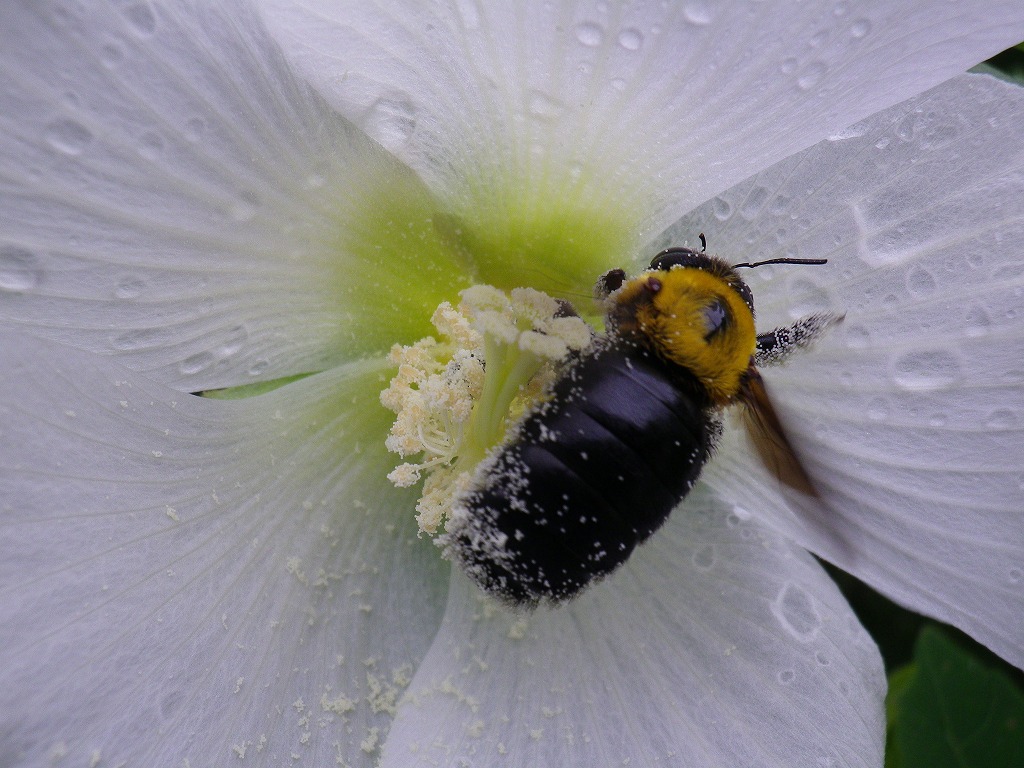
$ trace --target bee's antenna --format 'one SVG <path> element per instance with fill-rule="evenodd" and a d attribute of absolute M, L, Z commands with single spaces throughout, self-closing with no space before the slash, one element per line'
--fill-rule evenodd
<path fill-rule="evenodd" d="M 731 265 L 734 269 L 742 267 L 753 268 L 763 265 L 778 264 L 820 265 L 827 264 L 828 259 L 807 259 L 785 258 L 776 258 L 753 263 L 743 263 Z"/>
<path fill-rule="evenodd" d="M 699 238 L 702 245 L 702 253 L 705 253 L 707 244 L 706 239 L 704 233 L 699 233 Z"/>

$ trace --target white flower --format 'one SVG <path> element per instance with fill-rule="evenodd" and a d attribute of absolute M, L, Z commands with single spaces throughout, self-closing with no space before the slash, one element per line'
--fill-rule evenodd
<path fill-rule="evenodd" d="M 1022 92 L 985 76 L 965 76 L 924 92 L 1024 36 L 1017 2 L 662 3 L 276 2 L 261 15 L 239 2 L 11 2 L 0 10 L 0 765 L 434 765 L 881 765 L 884 680 L 876 649 L 808 549 L 846 568 L 904 604 L 958 625 L 1017 665 L 1024 663 L 1024 373 Z M 489 603 L 414 530 L 415 496 L 388 484 L 387 413 L 377 402 L 389 376 L 387 348 L 426 336 L 433 309 L 473 281 L 583 295 L 607 267 L 637 268 L 664 244 L 690 242 L 704 231 L 714 252 L 737 261 L 788 253 L 829 258 L 828 268 L 759 271 L 750 278 L 762 329 L 818 309 L 846 311 L 844 325 L 785 367 L 765 371 L 794 440 L 824 492 L 820 507 L 787 497 L 730 430 L 700 487 L 623 569 L 565 608 L 516 617 Z M 240 400 L 208 400 L 188 393 L 314 373 L 270 392 Z"/>

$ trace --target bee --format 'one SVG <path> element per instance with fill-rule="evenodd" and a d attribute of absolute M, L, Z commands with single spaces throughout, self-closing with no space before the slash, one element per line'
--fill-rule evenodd
<path fill-rule="evenodd" d="M 514 606 L 531 607 L 541 602 L 564 603 L 623 564 L 637 546 L 653 534 L 694 486 L 720 435 L 723 408 L 742 404 L 760 456 L 788 484 L 812 496 L 815 491 L 784 433 L 756 365 L 782 358 L 839 318 L 821 314 L 757 336 L 752 293 L 735 270 L 770 263 L 823 264 L 824 259 L 783 259 L 732 265 L 705 252 L 706 240 L 704 249 L 670 248 L 655 256 L 648 270 L 630 280 L 620 268 L 601 277 L 595 290 L 606 306 L 606 333 L 587 351 L 566 363 L 546 399 L 528 414 L 477 471 L 473 485 L 463 496 L 442 545 L 484 591 Z"/>

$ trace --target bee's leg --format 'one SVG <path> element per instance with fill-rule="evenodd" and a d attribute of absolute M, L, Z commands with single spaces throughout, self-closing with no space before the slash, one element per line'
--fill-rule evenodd
<path fill-rule="evenodd" d="M 845 315 L 830 313 L 819 313 L 802 318 L 792 324 L 757 336 L 757 342 L 754 365 L 759 367 L 779 364 L 789 357 L 795 350 L 807 347 L 830 327 L 841 321 Z"/>

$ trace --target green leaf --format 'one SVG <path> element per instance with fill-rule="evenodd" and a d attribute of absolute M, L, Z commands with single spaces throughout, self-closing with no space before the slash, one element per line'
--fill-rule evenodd
<path fill-rule="evenodd" d="M 1024 765 L 1024 694 L 1004 671 L 984 663 L 938 628 L 929 626 L 923 629 L 916 644 L 914 662 L 890 675 L 890 691 L 887 703 L 889 726 L 886 768 L 1017 768 Z"/>

